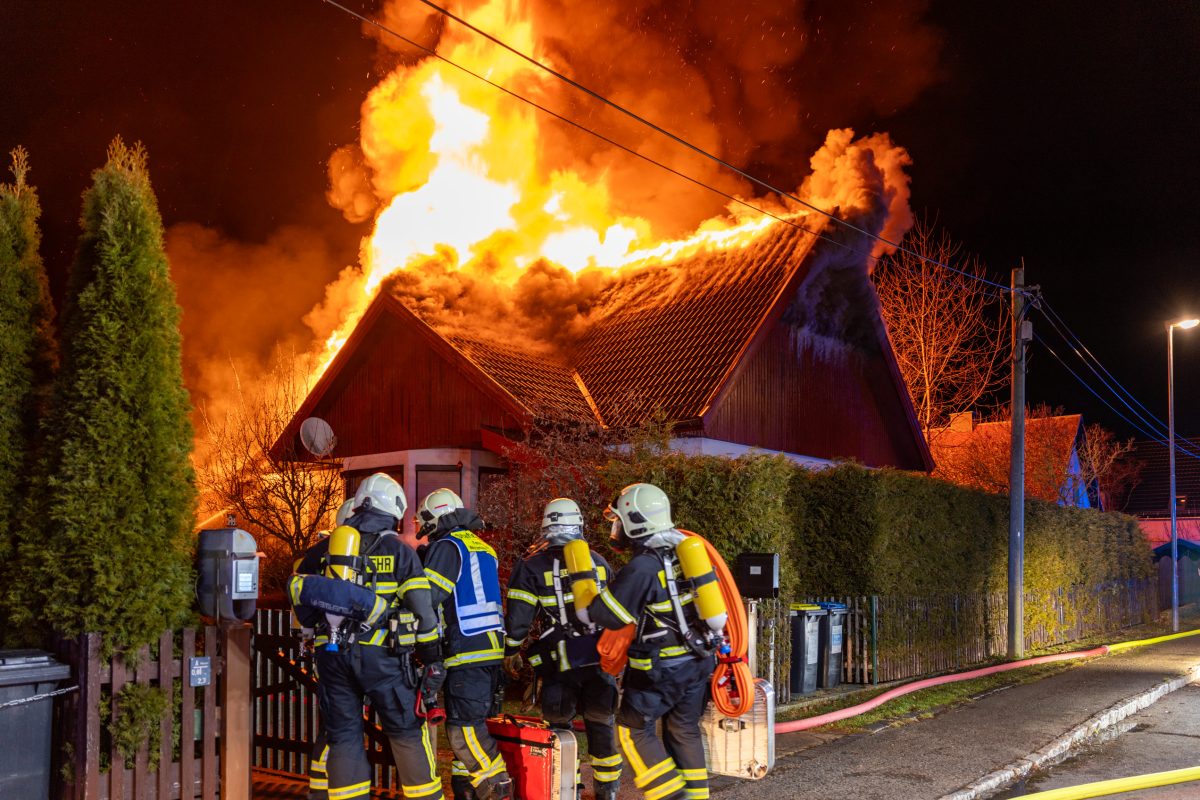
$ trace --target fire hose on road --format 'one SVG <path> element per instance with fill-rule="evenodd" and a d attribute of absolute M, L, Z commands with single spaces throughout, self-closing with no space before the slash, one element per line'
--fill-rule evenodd
<path fill-rule="evenodd" d="M 863 714 L 895 698 L 920 690 L 949 683 L 973 679 L 1034 665 L 1079 659 L 1092 658 L 1144 646 L 1200 634 L 1200 629 L 1180 633 L 1102 646 L 1087 650 L 1043 656 L 1006 663 L 964 672 L 945 675 L 920 680 L 894 688 L 863 703 L 817 716 L 776 724 L 775 733 L 788 733 L 807 730 Z"/>

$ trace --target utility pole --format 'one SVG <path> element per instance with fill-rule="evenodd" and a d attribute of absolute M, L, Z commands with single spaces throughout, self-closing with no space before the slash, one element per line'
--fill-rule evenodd
<path fill-rule="evenodd" d="M 1011 292 L 1012 314 L 1012 368 L 1011 391 L 1011 452 L 1009 482 L 1010 508 L 1008 578 L 1008 658 L 1018 659 L 1024 656 L 1024 606 L 1023 599 L 1024 545 L 1025 402 L 1026 345 L 1032 337 L 1032 324 L 1025 319 L 1026 301 L 1024 267 L 1012 269 Z"/>

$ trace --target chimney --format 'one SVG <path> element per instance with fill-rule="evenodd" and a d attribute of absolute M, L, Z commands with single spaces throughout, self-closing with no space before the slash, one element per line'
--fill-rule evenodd
<path fill-rule="evenodd" d="M 973 431 L 975 423 L 974 416 L 974 412 L 970 411 L 960 412 L 951 414 L 950 423 L 950 430 L 960 432 L 969 432 Z"/>

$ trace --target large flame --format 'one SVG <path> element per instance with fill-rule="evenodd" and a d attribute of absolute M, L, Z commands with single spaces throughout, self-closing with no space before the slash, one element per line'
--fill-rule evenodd
<path fill-rule="evenodd" d="M 625 265 L 676 258 L 698 248 L 726 248 L 744 245 L 776 222 L 772 217 L 741 213 L 739 219 L 719 218 L 702 223 L 690 239 L 660 242 L 646 219 L 617 211 L 606 178 L 567 169 L 548 171 L 541 168 L 538 110 L 441 60 L 430 58 L 397 69 L 372 90 L 363 107 L 360 149 L 370 176 L 370 191 L 379 201 L 372 233 L 361 249 L 361 270 L 342 275 L 335 310 L 341 322 L 327 340 L 318 372 L 323 372 L 347 338 L 384 279 L 436 252 L 462 269 L 482 264 L 491 282 L 512 285 L 530 265 L 543 258 L 576 273 L 586 268 L 618 269 Z M 553 77 L 456 24 L 443 32 L 437 51 L 448 59 L 526 97 L 551 104 Z M 489 0 L 462 14 L 483 30 L 500 31 L 516 49 L 542 57 L 533 23 L 522 17 L 519 0 Z M 335 155 L 332 197 L 339 188 Z M 647 181 L 677 180 L 648 173 Z"/>

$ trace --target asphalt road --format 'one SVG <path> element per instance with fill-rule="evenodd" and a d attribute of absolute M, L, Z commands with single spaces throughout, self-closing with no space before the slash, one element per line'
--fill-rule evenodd
<path fill-rule="evenodd" d="M 1200 685 L 1192 684 L 1165 697 L 1141 712 L 1125 720 L 1119 727 L 1122 732 L 1090 746 L 1047 772 L 1034 774 L 1017 788 L 996 796 L 995 800 L 1015 798 L 1046 790 L 1150 773 L 1200 766 Z M 1132 800 L 1195 800 L 1200 797 L 1200 781 L 1173 786 L 1142 790 L 1109 796 Z"/>

